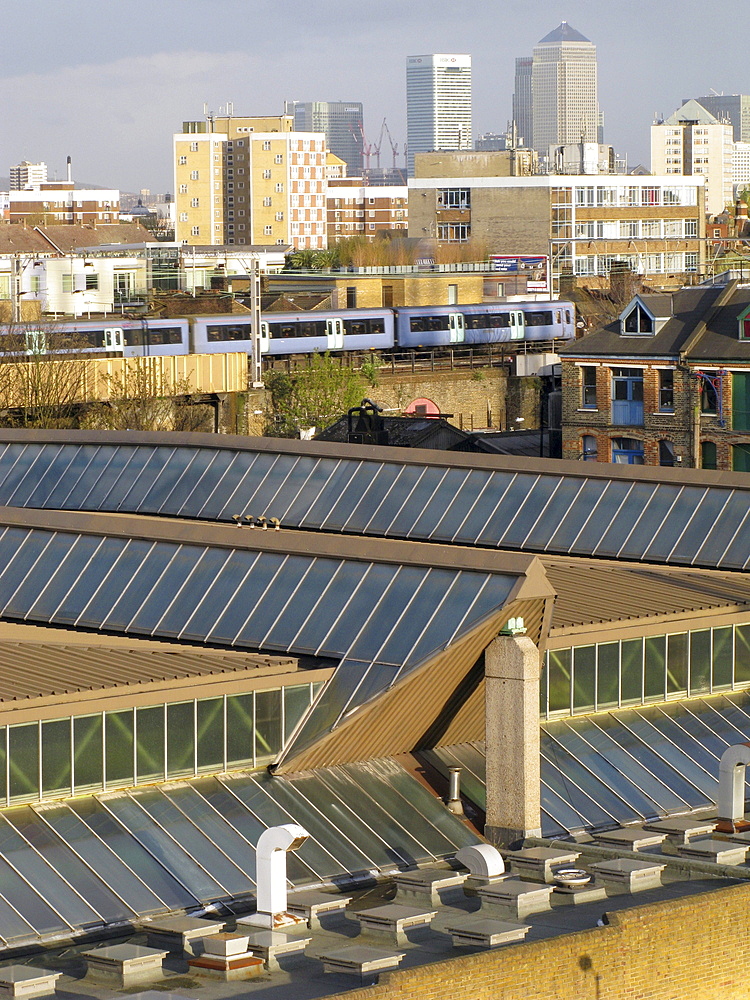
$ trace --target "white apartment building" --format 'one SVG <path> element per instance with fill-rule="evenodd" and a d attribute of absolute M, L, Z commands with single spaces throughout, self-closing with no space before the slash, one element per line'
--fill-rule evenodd
<path fill-rule="evenodd" d="M 540 156 L 547 156 L 549 146 L 585 142 L 596 143 L 601 141 L 599 134 L 599 114 L 597 88 L 597 66 L 596 45 L 564 21 L 559 26 L 540 40 L 533 50 L 532 75 L 532 106 L 533 147 Z"/>
<path fill-rule="evenodd" d="M 471 150 L 473 146 L 472 109 L 471 56 L 464 54 L 432 54 L 407 57 L 407 144 L 408 174 L 413 177 L 415 153 L 439 150 Z"/>
<path fill-rule="evenodd" d="M 39 186 L 47 181 L 47 164 L 43 162 L 37 163 L 33 163 L 24 160 L 20 164 L 10 167 L 10 190 L 15 191 L 28 190 Z"/>
<path fill-rule="evenodd" d="M 191 245 L 273 245 L 323 249 L 327 246 L 326 215 L 326 143 L 324 134 L 269 129 L 270 120 L 232 117 L 215 122 L 223 131 L 205 131 L 215 123 L 185 123 L 186 131 L 174 136 L 176 240 Z"/>
<path fill-rule="evenodd" d="M 667 119 L 654 122 L 651 127 L 651 170 L 653 174 L 691 176 L 703 176 L 706 180 L 706 211 L 712 215 L 719 215 L 733 200 L 733 130 L 731 124 L 721 122 L 695 101 L 690 100 Z"/>
<path fill-rule="evenodd" d="M 732 163 L 732 176 L 734 188 L 734 198 L 738 197 L 746 188 L 750 187 L 750 142 L 737 141 L 733 144 Z"/>

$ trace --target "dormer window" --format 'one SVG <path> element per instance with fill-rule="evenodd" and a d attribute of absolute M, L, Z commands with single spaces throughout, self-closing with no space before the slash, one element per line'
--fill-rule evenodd
<path fill-rule="evenodd" d="M 750 307 L 748 307 L 738 316 L 738 336 L 740 340 L 750 340 Z"/>
<path fill-rule="evenodd" d="M 636 303 L 631 310 L 622 321 L 622 333 L 626 335 L 649 335 L 654 333 L 654 322 L 652 317 L 643 307 L 640 303 Z"/>

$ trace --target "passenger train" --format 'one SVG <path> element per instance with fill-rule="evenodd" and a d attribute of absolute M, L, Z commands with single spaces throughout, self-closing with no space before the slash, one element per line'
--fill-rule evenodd
<path fill-rule="evenodd" d="M 430 348 L 525 341 L 569 340 L 575 338 L 575 308 L 571 302 L 559 301 L 537 302 L 522 302 L 321 311 L 264 313 L 261 322 L 260 351 L 267 355 L 289 355 L 326 352 Z M 24 328 L 25 350 L 28 354 L 81 352 L 109 356 L 175 355 L 235 352 L 253 354 L 250 317 L 244 313 L 169 319 L 148 318 L 62 321 L 54 323 L 55 339 L 42 329 Z M 10 331 L 0 326 L 0 354 L 2 358 L 2 336 Z"/>

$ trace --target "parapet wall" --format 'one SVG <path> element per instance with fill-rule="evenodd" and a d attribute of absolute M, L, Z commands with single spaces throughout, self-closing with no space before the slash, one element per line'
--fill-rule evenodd
<path fill-rule="evenodd" d="M 747 915 L 750 904 L 750 882 L 610 913 L 608 925 L 381 975 L 378 985 L 346 993 L 347 1000 L 554 1000 L 699 1000 L 720 997 L 724 1000 L 745 1000 L 750 969 L 750 936 L 747 929 Z"/>

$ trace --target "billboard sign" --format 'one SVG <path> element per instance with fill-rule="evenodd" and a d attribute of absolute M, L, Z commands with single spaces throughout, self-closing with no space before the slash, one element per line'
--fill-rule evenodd
<path fill-rule="evenodd" d="M 548 272 L 549 258 L 545 255 L 501 255 L 493 254 L 488 257 L 491 269 L 507 275 L 513 275 L 526 278 L 528 291 L 549 291 Z"/>

